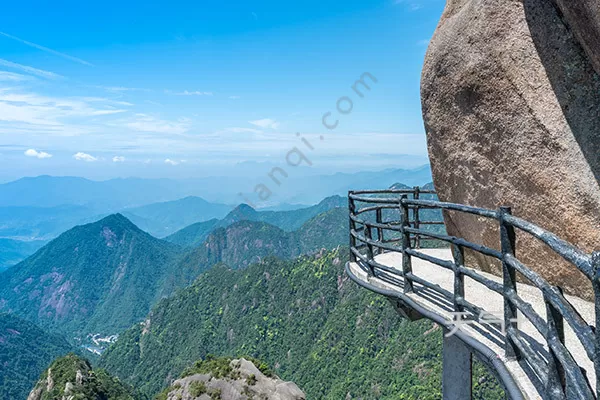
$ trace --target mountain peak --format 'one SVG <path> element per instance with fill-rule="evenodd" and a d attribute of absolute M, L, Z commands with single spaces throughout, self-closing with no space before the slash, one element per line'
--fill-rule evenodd
<path fill-rule="evenodd" d="M 104 218 L 92 224 L 93 225 L 100 225 L 112 227 L 120 227 L 129 230 L 133 230 L 137 231 L 142 232 L 140 229 L 121 213 L 116 213 L 107 216 Z"/>

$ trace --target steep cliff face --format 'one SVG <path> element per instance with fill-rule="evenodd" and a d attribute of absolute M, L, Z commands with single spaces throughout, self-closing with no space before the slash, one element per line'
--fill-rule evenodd
<path fill-rule="evenodd" d="M 512 206 L 514 214 L 553 232 L 588 252 L 600 249 L 600 79 L 594 68 L 594 47 L 599 44 L 590 40 L 597 32 L 598 15 L 588 17 L 596 24 L 586 25 L 581 9 L 598 9 L 598 0 L 578 2 L 557 1 L 562 13 L 554 2 L 543 0 L 511 1 L 449 0 L 427 53 L 422 76 L 422 105 L 435 186 L 441 200 L 495 209 L 501 206 Z M 587 279 L 573 267 L 565 263 L 536 240 L 519 234 L 517 241 L 518 257 L 551 282 L 574 294 L 590 298 L 592 294 Z M 445 217 L 449 233 L 495 248 L 500 247 L 497 224 L 463 214 L 447 213 Z M 498 266 L 479 256 L 474 263 L 484 270 L 496 271 Z"/>

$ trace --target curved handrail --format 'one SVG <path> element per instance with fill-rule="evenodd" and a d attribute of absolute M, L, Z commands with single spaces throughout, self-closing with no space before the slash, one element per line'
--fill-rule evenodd
<path fill-rule="evenodd" d="M 594 328 L 583 319 L 574 306 L 564 297 L 560 288 L 551 285 L 515 257 L 515 229 L 525 233 L 537 239 L 580 271 L 591 281 L 595 283 L 597 322 L 600 316 L 600 255 L 588 254 L 552 233 L 532 223 L 512 215 L 509 208 L 494 210 L 440 201 L 436 199 L 422 199 L 419 195 L 435 195 L 434 190 L 410 189 L 362 191 L 349 192 L 349 210 L 351 261 L 358 263 L 369 275 L 384 279 L 390 274 L 404 279 L 403 294 L 411 293 L 413 282 L 429 288 L 453 303 L 456 311 L 468 310 L 475 312 L 482 309 L 464 299 L 464 276 L 471 278 L 493 291 L 502 295 L 505 301 L 506 358 L 514 358 L 517 354 L 524 358 L 536 372 L 551 399 L 558 393 L 563 399 L 567 394 L 583 399 L 598 398 L 596 393 L 600 393 L 600 339 Z M 440 221 L 420 221 L 419 212 L 423 209 L 451 211 L 479 216 L 496 222 L 500 229 L 501 251 L 462 238 L 422 228 L 445 224 Z M 452 293 L 415 275 L 411 266 L 411 257 L 416 257 L 454 272 L 456 290 Z M 563 322 L 565 320 L 585 350 L 589 359 L 594 362 L 596 377 L 596 390 L 592 390 L 586 376 L 565 345 Z M 464 248 L 501 261 L 503 270 L 503 283 L 495 282 L 464 265 Z M 550 357 L 540 357 L 522 340 L 519 329 L 514 322 L 517 310 L 521 312 L 542 337 L 550 353 Z M 543 317 L 518 295 L 516 283 L 516 272 L 520 273 L 535 287 L 541 291 L 547 308 L 547 316 Z M 449 243 L 453 248 L 454 262 L 437 258 L 418 251 L 421 238 Z M 384 252 L 399 252 L 403 254 L 402 271 L 392 268 L 375 261 L 375 256 Z M 384 212 L 389 214 L 390 210 L 395 211 L 391 220 L 384 221 Z M 386 233 L 391 234 L 393 238 L 386 238 Z"/>

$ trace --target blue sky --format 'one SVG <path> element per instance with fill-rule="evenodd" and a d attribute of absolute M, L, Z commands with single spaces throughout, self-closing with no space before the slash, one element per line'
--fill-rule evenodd
<path fill-rule="evenodd" d="M 426 47 L 443 9 L 444 0 L 304 1 L 300 2 L 265 1 L 106 1 L 98 3 L 75 1 L 26 1 L 5 3 L 0 24 L 0 180 L 43 174 L 84 176 L 101 179 L 122 176 L 165 177 L 214 175 L 236 170 L 235 164 L 280 163 L 291 149 L 303 146 L 302 137 L 312 143 L 310 158 L 314 171 L 341 171 L 416 165 L 426 162 L 426 150 L 420 109 L 419 88 L 420 71 Z M 361 99 L 350 87 L 367 71 L 379 80 Z M 336 101 L 346 95 L 353 101 L 353 112 L 341 116 L 336 110 Z M 327 130 L 320 121 L 327 111 L 340 122 L 335 130 Z"/>

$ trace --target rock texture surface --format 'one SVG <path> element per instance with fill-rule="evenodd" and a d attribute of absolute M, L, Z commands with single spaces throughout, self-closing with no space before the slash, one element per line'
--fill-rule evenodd
<path fill-rule="evenodd" d="M 441 200 L 495 209 L 502 205 L 512 207 L 514 214 L 553 232 L 588 252 L 600 249 L 600 60 L 600 27 L 599 0 L 566 1 L 532 0 L 449 0 L 427 53 L 422 78 L 422 105 L 435 186 Z M 517 256 L 552 283 L 561 286 L 569 292 L 587 298 L 592 296 L 591 287 L 581 273 L 552 254 L 545 246 L 523 234 L 517 234 Z M 447 213 L 445 217 L 449 233 L 495 248 L 499 248 L 499 233 L 496 224 L 462 214 Z M 498 266 L 482 257 L 471 255 L 480 269 L 497 273 Z"/>
<path fill-rule="evenodd" d="M 167 396 L 167 400 L 209 400 L 213 399 L 230 400 L 303 400 L 307 397 L 294 383 L 281 381 L 277 378 L 271 378 L 264 375 L 253 363 L 242 358 L 238 360 L 231 361 L 232 376 L 224 377 L 217 379 L 208 374 L 197 374 L 182 378 L 174 382 Z"/>

